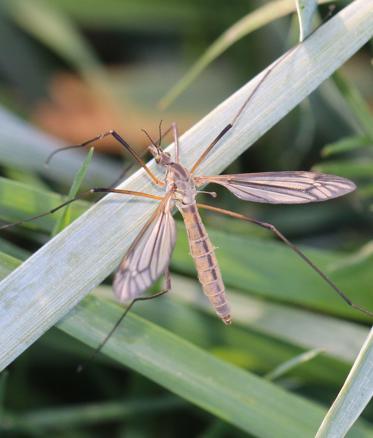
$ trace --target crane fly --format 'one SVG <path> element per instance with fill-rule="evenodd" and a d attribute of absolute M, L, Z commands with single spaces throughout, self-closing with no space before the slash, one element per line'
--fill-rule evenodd
<path fill-rule="evenodd" d="M 120 265 L 114 279 L 114 292 L 121 302 L 133 300 L 140 296 L 161 274 L 166 272 L 176 240 L 176 228 L 172 213 L 173 207 L 176 206 L 183 218 L 188 237 L 190 252 L 194 262 L 202 288 L 217 314 L 225 324 L 231 324 L 231 315 L 220 270 L 214 249 L 200 216 L 198 207 L 237 217 L 241 215 L 204 204 L 197 204 L 196 197 L 200 187 L 210 183 L 220 184 L 242 200 L 276 204 L 299 204 L 326 200 L 341 196 L 354 190 L 355 184 L 344 178 L 311 172 L 276 172 L 211 176 L 195 176 L 196 165 L 190 170 L 181 164 L 178 155 L 178 146 L 174 159 L 154 142 L 149 148 L 157 163 L 165 169 L 165 195 L 159 198 L 160 204 L 143 228 L 131 246 Z M 178 145 L 176 125 L 173 126 L 175 144 Z"/>
<path fill-rule="evenodd" d="M 164 180 L 159 179 L 130 145 L 115 131 L 111 130 L 81 144 L 58 149 L 49 156 L 47 162 L 58 152 L 72 148 L 87 146 L 107 136 L 111 136 L 122 145 L 143 168 L 154 184 L 165 189 L 163 196 L 111 187 L 90 189 L 88 193 L 114 193 L 149 198 L 159 201 L 158 206 L 135 239 L 121 262 L 115 275 L 113 285 L 114 293 L 121 303 L 130 302 L 125 311 L 108 336 L 96 351 L 100 350 L 136 301 L 151 299 L 168 292 L 171 288 L 171 281 L 168 268 L 176 240 L 176 229 L 173 212 L 175 206 L 181 214 L 187 231 L 190 251 L 198 274 L 198 278 L 203 290 L 219 318 L 227 325 L 231 323 L 232 317 L 215 251 L 199 213 L 199 208 L 208 210 L 252 223 L 269 230 L 296 253 L 350 306 L 372 317 L 373 313 L 352 302 L 325 273 L 320 270 L 300 249 L 289 241 L 274 225 L 260 221 L 248 216 L 206 204 L 197 203 L 196 198 L 201 188 L 208 184 L 217 184 L 227 189 L 236 197 L 245 201 L 274 204 L 301 204 L 324 201 L 342 196 L 355 190 L 355 184 L 350 180 L 337 176 L 307 171 L 291 171 L 204 176 L 196 175 L 197 169 L 211 151 L 235 125 L 237 120 L 265 79 L 281 60 L 294 50 L 296 46 L 268 68 L 244 102 L 233 119 L 212 141 L 189 170 L 180 162 L 179 139 L 176 123 L 171 125 L 175 148 L 174 156 L 162 149 L 161 144 L 162 135 L 160 126 L 159 140 L 155 141 L 144 131 L 151 143 L 148 149 L 158 165 L 165 170 Z M 165 288 L 156 294 L 149 296 L 142 295 L 162 274 L 166 277 Z M 49 211 L 28 219 L 0 227 L 2 229 L 52 213 L 81 197 L 77 196 Z"/>

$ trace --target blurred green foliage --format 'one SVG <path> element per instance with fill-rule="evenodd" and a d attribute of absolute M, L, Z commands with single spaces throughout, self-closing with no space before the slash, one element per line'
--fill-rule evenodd
<path fill-rule="evenodd" d="M 120 131 L 140 147 L 144 146 L 144 138 L 137 128 L 142 127 L 156 133 L 159 119 L 181 121 L 182 126 L 187 127 L 261 69 L 293 43 L 294 23 L 286 16 L 238 42 L 204 72 L 166 113 L 159 112 L 155 104 L 214 39 L 261 3 L 186 0 L 88 1 L 59 0 L 54 2 L 9 0 L 2 2 L 0 9 L 0 99 L 2 107 L 69 142 L 85 140 L 123 121 Z M 241 307 L 248 312 L 263 301 L 268 320 L 261 324 L 254 318 L 241 319 L 231 328 L 226 328 L 201 305 L 177 293 L 177 298 L 148 303 L 135 312 L 225 361 L 262 376 L 295 359 L 276 383 L 288 391 L 328 407 L 347 375 L 352 358 L 335 354 L 332 343 L 343 343 L 343 330 L 351 334 L 350 344 L 357 347 L 366 331 L 363 317 L 346 306 L 303 264 L 267 234 L 248 225 L 203 213 L 216 245 L 226 284 L 247 300 Z M 372 102 L 373 94 L 370 60 L 373 48 L 368 45 L 324 85 L 261 139 L 259 144 L 230 166 L 227 172 L 305 169 L 313 168 L 351 178 L 359 186 L 356 194 L 320 205 L 292 206 L 247 205 L 224 192 L 220 192 L 216 205 L 249 214 L 274 224 L 297 243 L 314 249 L 307 251 L 356 302 L 373 310 L 371 252 L 363 250 L 372 236 L 373 162 Z M 190 404 L 149 379 L 102 356 L 79 375 L 74 370 L 90 353 L 89 348 L 54 328 L 0 375 L 0 429 L 2 436 L 39 437 L 49 436 L 66 437 L 196 436 L 207 437 L 249 436 L 199 407 Z M 15 221 L 51 208 L 61 202 L 69 187 L 58 177 L 29 169 L 27 153 L 15 151 L 24 165 L 11 166 L 1 155 L 9 128 L 7 120 L 0 118 L 0 166 L 0 217 L 2 221 Z M 57 220 L 51 216 L 5 233 L 0 241 L 2 277 L 18 263 L 11 256 L 21 260 L 46 241 Z M 339 316 L 338 329 L 330 342 L 330 351 L 308 357 L 308 362 L 297 360 L 304 352 L 313 349 L 318 326 L 328 328 L 332 319 L 329 315 Z M 185 237 L 180 226 L 179 238 L 171 268 L 184 279 L 195 276 Z M 103 174 L 113 181 L 118 177 L 116 160 L 126 160 L 115 155 L 96 180 L 99 185 Z M 71 214 L 74 219 L 90 205 L 82 201 L 72 206 Z M 373 421 L 373 410 L 369 407 L 364 414 L 366 421 Z M 295 339 L 289 335 L 299 330 L 303 336 Z M 274 322 L 281 316 L 281 329 Z M 132 129 L 133 118 L 136 114 L 136 129 Z M 27 148 L 27 140 L 16 140 Z M 77 82 L 62 80 L 67 75 Z"/>

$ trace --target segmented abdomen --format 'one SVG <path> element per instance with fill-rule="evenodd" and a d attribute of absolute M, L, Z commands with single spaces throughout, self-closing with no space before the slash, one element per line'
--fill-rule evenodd
<path fill-rule="evenodd" d="M 196 205 L 192 204 L 187 206 L 182 206 L 180 210 L 184 220 L 187 231 L 191 256 L 193 257 L 198 274 L 198 277 L 204 292 L 218 315 L 226 325 L 231 323 L 230 308 L 226 298 L 224 285 L 213 247 L 203 224 Z"/>

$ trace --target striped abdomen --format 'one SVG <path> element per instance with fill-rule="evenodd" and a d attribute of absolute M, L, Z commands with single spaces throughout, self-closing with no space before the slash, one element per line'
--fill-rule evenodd
<path fill-rule="evenodd" d="M 221 318 L 226 325 L 231 323 L 230 309 L 225 294 L 225 290 L 219 266 L 215 255 L 214 248 L 212 245 L 195 204 L 179 207 L 184 220 L 188 236 L 191 255 L 195 262 L 199 280 L 205 293 L 220 319 Z"/>

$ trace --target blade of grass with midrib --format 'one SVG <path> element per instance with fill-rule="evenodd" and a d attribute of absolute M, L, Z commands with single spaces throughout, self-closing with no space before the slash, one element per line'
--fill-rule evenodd
<path fill-rule="evenodd" d="M 268 382 L 218 359 L 167 331 L 130 313 L 124 325 L 113 336 L 105 348 L 105 354 L 148 377 L 177 394 L 230 423 L 258 437 L 313 437 L 315 432 L 315 422 L 321 421 L 323 409 L 313 403 L 285 391 Z M 92 297 L 88 297 L 79 305 L 58 325 L 61 329 L 91 346 L 97 346 L 110 330 L 113 323 L 122 313 L 121 307 Z M 368 436 L 368 430 L 359 427 L 359 433 Z"/>
<path fill-rule="evenodd" d="M 345 436 L 370 401 L 373 395 L 373 329 L 372 329 L 363 346 L 346 381 L 332 406 L 323 421 L 316 435 L 317 438 L 336 438 Z"/>

